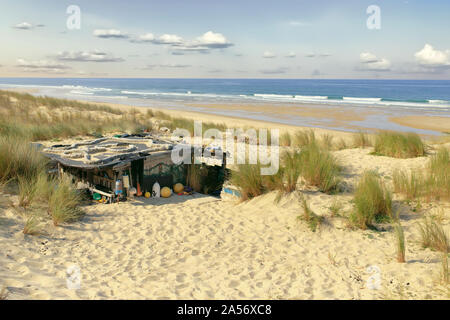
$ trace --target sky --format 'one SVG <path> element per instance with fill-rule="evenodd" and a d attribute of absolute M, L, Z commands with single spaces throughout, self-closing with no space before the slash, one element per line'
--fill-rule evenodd
<path fill-rule="evenodd" d="M 275 78 L 382 79 L 450 79 L 450 1 L 446 0 L 344 0 L 340 1 L 248 0 L 167 0 L 163 1 L 45 0 L 1 0 L 0 36 L 2 43 L 0 54 L 0 77 L 165 78 Z"/>

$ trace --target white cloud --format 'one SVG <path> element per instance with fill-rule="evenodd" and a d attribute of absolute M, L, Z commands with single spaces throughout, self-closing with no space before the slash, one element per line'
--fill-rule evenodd
<path fill-rule="evenodd" d="M 128 35 L 124 33 L 123 34 L 120 30 L 112 29 L 96 29 L 95 31 L 94 29 L 93 35 L 100 38 L 128 38 Z"/>
<path fill-rule="evenodd" d="M 34 25 L 30 23 L 26 22 L 21 22 L 23 23 L 19 23 L 13 26 L 13 28 L 17 29 L 26 30 L 34 29 L 36 27 L 42 27 L 46 26 L 42 24 L 38 24 Z"/>
<path fill-rule="evenodd" d="M 275 58 L 276 56 L 276 54 L 272 52 L 268 51 L 265 51 L 263 54 L 263 58 Z"/>
<path fill-rule="evenodd" d="M 158 38 L 153 40 L 154 43 L 159 44 L 177 45 L 181 45 L 183 42 L 183 38 L 177 35 L 173 34 L 163 34 Z"/>
<path fill-rule="evenodd" d="M 416 53 L 415 54 L 416 61 L 421 65 L 427 67 L 450 67 L 450 50 L 442 51 L 437 50 L 433 48 L 434 47 L 428 44 L 425 44 L 424 48 Z"/>
<path fill-rule="evenodd" d="M 151 33 L 146 33 L 146 34 L 139 36 L 139 40 L 145 42 L 150 42 L 154 40 L 155 38 L 155 36 Z"/>
<path fill-rule="evenodd" d="M 18 61 L 16 66 L 21 68 L 25 71 L 32 72 L 41 72 L 60 73 L 64 73 L 66 69 L 71 69 L 70 67 L 60 63 L 52 61 L 47 60 L 29 61 L 28 61 L 24 59 L 20 58 L 16 60 Z"/>
<path fill-rule="evenodd" d="M 228 47 L 232 45 L 226 38 L 223 34 L 219 33 L 215 33 L 212 31 L 208 31 L 201 36 L 197 38 L 197 43 L 194 42 L 192 45 L 201 46 L 205 46 L 209 48 L 224 48 Z"/>
<path fill-rule="evenodd" d="M 309 53 L 305 55 L 305 57 L 309 58 L 324 57 L 328 57 L 332 55 L 328 53 Z"/>
<path fill-rule="evenodd" d="M 363 63 L 368 63 L 377 62 L 378 60 L 378 58 L 373 54 L 369 52 L 364 52 L 360 54 L 360 61 Z"/>
<path fill-rule="evenodd" d="M 271 69 L 266 69 L 260 70 L 261 73 L 266 74 L 283 74 L 287 72 L 288 70 L 288 68 L 284 67 L 277 67 L 279 68 Z"/>
<path fill-rule="evenodd" d="M 57 53 L 57 59 L 60 60 L 65 61 L 88 62 L 121 62 L 125 59 L 115 57 L 110 54 L 96 50 L 88 52 L 86 51 L 71 52 L 65 51 Z"/>
<path fill-rule="evenodd" d="M 384 58 L 379 58 L 375 55 L 369 52 L 364 52 L 360 54 L 360 61 L 363 66 L 360 70 L 363 71 L 389 71 L 391 67 L 391 65 L 390 61 Z"/>
<path fill-rule="evenodd" d="M 226 48 L 234 45 L 228 41 L 224 35 L 220 33 L 216 33 L 212 31 L 208 31 L 194 40 L 190 41 L 185 40 L 180 36 L 173 34 L 164 34 L 156 38 L 152 33 L 148 33 L 140 36 L 136 39 L 130 40 L 137 43 L 142 42 L 149 42 L 154 44 L 163 45 L 168 45 L 174 50 L 173 54 L 183 54 L 183 51 L 192 52 L 200 52 L 207 53 L 211 49 L 215 49 Z"/>
<path fill-rule="evenodd" d="M 163 63 L 165 64 L 149 65 L 148 65 L 144 68 L 143 69 L 163 68 L 184 68 L 191 67 L 191 65 L 181 64 L 167 63 Z"/>
<path fill-rule="evenodd" d="M 307 26 L 311 24 L 307 23 L 301 21 L 293 20 L 294 21 L 290 21 L 289 20 L 288 25 L 292 27 L 296 27 Z"/>
<path fill-rule="evenodd" d="M 291 51 L 292 52 L 290 52 L 285 56 L 288 58 L 295 58 L 296 57 L 296 53 Z"/>

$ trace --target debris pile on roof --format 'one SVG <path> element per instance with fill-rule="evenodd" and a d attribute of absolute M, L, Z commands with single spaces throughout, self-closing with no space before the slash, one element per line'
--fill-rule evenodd
<path fill-rule="evenodd" d="M 108 137 L 92 140 L 83 141 L 68 145 L 59 144 L 45 148 L 41 151 L 48 157 L 63 164 L 68 166 L 88 168 L 112 166 L 124 161 L 136 160 L 147 156 L 154 153 L 171 150 L 175 144 L 169 142 L 156 139 L 149 135 L 145 137 L 125 135 L 118 137 Z"/>

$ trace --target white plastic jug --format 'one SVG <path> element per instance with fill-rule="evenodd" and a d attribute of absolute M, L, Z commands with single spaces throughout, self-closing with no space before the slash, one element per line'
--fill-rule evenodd
<path fill-rule="evenodd" d="M 155 182 L 152 188 L 152 197 L 160 197 L 160 184 L 157 182 Z"/>

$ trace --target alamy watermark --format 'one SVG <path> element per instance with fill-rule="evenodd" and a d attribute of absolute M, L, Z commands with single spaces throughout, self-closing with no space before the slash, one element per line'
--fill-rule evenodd
<path fill-rule="evenodd" d="M 81 285 L 81 271 L 78 265 L 70 265 L 66 270 L 66 282 L 67 288 L 72 290 L 76 290 L 80 289 Z"/>
<path fill-rule="evenodd" d="M 66 21 L 66 25 L 69 30 L 79 30 L 81 27 L 81 10 L 79 6 L 75 5 L 71 5 L 67 7 L 66 12 L 69 15 Z"/>
<path fill-rule="evenodd" d="M 381 10 L 379 6 L 377 5 L 371 5 L 367 7 L 366 12 L 369 16 L 366 21 L 366 25 L 369 30 L 377 30 L 381 29 Z"/>
<path fill-rule="evenodd" d="M 379 290 L 381 287 L 381 271 L 379 267 L 375 265 L 372 265 L 366 268 L 367 273 L 371 274 L 367 280 L 366 283 L 366 287 L 371 290 Z"/>
<path fill-rule="evenodd" d="M 174 164 L 200 164 L 202 157 L 211 157 L 213 153 L 215 158 L 223 161 L 223 155 L 225 152 L 227 164 L 261 164 L 261 175 L 273 175 L 277 173 L 279 168 L 279 129 L 270 129 L 270 143 L 267 129 L 249 129 L 245 131 L 242 129 L 228 129 L 224 132 L 214 128 L 208 129 L 203 134 L 203 126 L 201 121 L 194 121 L 194 134 L 191 138 L 190 130 L 178 128 L 172 133 L 172 140 L 183 140 L 177 144 L 172 151 L 171 157 Z"/>

